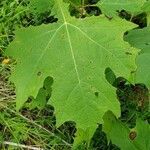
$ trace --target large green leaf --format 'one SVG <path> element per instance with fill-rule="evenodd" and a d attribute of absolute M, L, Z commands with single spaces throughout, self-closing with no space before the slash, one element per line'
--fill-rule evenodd
<path fill-rule="evenodd" d="M 137 29 L 129 32 L 125 37 L 125 40 L 129 42 L 131 45 L 140 49 L 141 49 L 141 51 L 137 59 L 137 64 L 138 66 L 136 76 L 136 82 L 143 83 L 147 85 L 149 88 L 150 86 L 150 27 L 148 27 L 141 29 Z"/>
<path fill-rule="evenodd" d="M 132 129 L 129 128 L 124 124 L 120 121 L 116 119 L 114 115 L 111 113 L 109 112 L 105 114 L 104 119 L 104 130 L 107 134 L 108 138 L 111 139 L 112 143 L 115 144 L 121 148 L 121 150 L 149 150 L 150 148 L 150 125 L 147 123 L 149 122 L 145 122 L 140 119 L 137 120 L 136 127 Z"/>
<path fill-rule="evenodd" d="M 99 5 L 103 13 L 107 15 L 108 16 L 113 16 L 117 14 L 117 10 L 118 11 L 124 10 L 130 12 L 132 15 L 137 14 L 141 12 L 142 12 L 142 7 L 144 3 L 147 0 L 102 0 L 98 3 L 98 7 Z"/>
<path fill-rule="evenodd" d="M 137 53 L 136 49 L 132 48 L 127 42 L 123 41 L 123 33 L 135 27 L 135 25 L 122 19 L 114 19 L 110 20 L 103 16 L 86 18 L 84 19 L 77 19 L 69 15 L 68 10 L 68 5 L 62 2 L 62 0 L 56 0 L 52 11 L 58 18 L 57 23 L 35 27 L 24 28 L 16 31 L 16 38 L 10 45 L 6 52 L 6 54 L 16 59 L 17 63 L 14 70 L 11 75 L 10 80 L 15 83 L 17 96 L 16 100 L 17 104 L 17 109 L 20 109 L 29 96 L 36 97 L 38 91 L 43 85 L 44 79 L 49 76 L 53 77 L 54 81 L 52 88 L 52 95 L 49 103 L 54 106 L 57 123 L 57 127 L 66 121 L 72 121 L 76 122 L 77 128 L 85 132 L 88 137 L 85 137 L 86 139 L 91 137 L 98 123 L 102 123 L 102 117 L 106 111 L 111 110 L 118 117 L 120 113 L 119 101 L 118 103 L 115 93 L 115 89 L 105 80 L 105 70 L 108 66 L 114 71 L 117 76 L 122 76 L 128 79 L 132 82 L 130 78 L 130 73 L 136 69 L 135 60 Z"/>

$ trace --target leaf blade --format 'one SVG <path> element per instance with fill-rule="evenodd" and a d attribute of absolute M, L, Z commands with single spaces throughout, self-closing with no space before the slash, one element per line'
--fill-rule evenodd
<path fill-rule="evenodd" d="M 22 107 L 28 96 L 36 97 L 39 89 L 43 86 L 43 82 L 46 77 L 51 76 L 54 80 L 52 87 L 52 95 L 49 103 L 54 106 L 57 123 L 58 127 L 66 121 L 73 121 L 77 124 L 77 128 L 85 131 L 91 127 L 96 128 L 98 122 L 103 123 L 102 117 L 106 111 L 111 110 L 116 116 L 120 116 L 120 106 L 115 94 L 115 89 L 105 80 L 105 70 L 108 66 L 114 71 L 117 76 L 122 76 L 128 79 L 130 78 L 130 72 L 136 69 L 135 60 L 137 54 L 137 50 L 131 47 L 128 43 L 123 41 L 123 33 L 135 27 L 135 25 L 124 20 L 118 18 L 110 21 L 104 16 L 81 19 L 77 19 L 70 16 L 68 12 L 68 6 L 61 1 L 56 1 L 52 11 L 58 16 L 58 22 L 48 25 L 43 25 L 36 27 L 30 27 L 26 29 L 20 29 L 16 34 L 16 38 L 14 42 L 12 42 L 6 52 L 7 55 L 12 56 L 18 61 L 14 72 L 11 76 L 11 81 L 15 83 L 17 96 L 17 110 Z M 128 50 L 132 54 L 130 55 L 125 54 Z M 92 136 L 91 132 L 89 136 Z"/>

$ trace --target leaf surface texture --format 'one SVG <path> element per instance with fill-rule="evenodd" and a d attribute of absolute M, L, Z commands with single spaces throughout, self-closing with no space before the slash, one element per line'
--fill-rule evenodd
<path fill-rule="evenodd" d="M 10 45 L 5 54 L 16 58 L 17 64 L 11 76 L 10 80 L 15 83 L 17 98 L 16 97 L 17 105 L 17 109 L 20 109 L 29 96 L 36 97 L 39 89 L 43 86 L 43 82 L 46 77 L 50 76 L 53 78 L 54 82 L 52 86 L 52 94 L 48 104 L 54 105 L 57 124 L 58 127 L 66 121 L 74 121 L 76 124 L 78 129 L 86 130 L 92 127 L 92 134 L 97 126 L 97 123 L 103 123 L 102 117 L 106 111 L 111 110 L 118 117 L 120 113 L 120 108 L 119 103 L 116 97 L 115 90 L 105 79 L 105 70 L 108 66 L 114 71 L 117 76 L 122 76 L 130 80 L 131 72 L 136 70 L 135 59 L 137 54 L 137 50 L 131 47 L 128 43 L 123 40 L 123 33 L 137 26 L 119 18 L 113 19 L 111 21 L 104 16 L 93 17 L 82 19 L 77 19 L 69 15 L 68 10 L 68 5 L 61 0 L 56 0 L 52 12 L 59 19 L 56 23 L 34 27 L 30 26 L 30 27 L 21 29 L 16 32 L 16 38 Z"/>

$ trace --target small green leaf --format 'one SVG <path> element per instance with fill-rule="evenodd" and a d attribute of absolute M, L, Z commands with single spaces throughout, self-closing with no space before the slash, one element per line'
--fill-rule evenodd
<path fill-rule="evenodd" d="M 46 12 L 51 10 L 54 3 L 54 0 L 30 0 L 30 5 L 29 3 L 30 10 L 39 14 Z"/>
<path fill-rule="evenodd" d="M 145 122 L 140 119 L 137 120 L 136 127 L 132 129 L 129 128 L 124 124 L 120 121 L 116 119 L 116 118 L 111 112 L 107 112 L 104 117 L 104 130 L 107 134 L 108 138 L 111 139 L 112 143 L 118 146 L 122 149 L 120 150 L 149 150 L 150 148 L 150 125 L 147 123 L 149 122 Z"/>
<path fill-rule="evenodd" d="M 125 37 L 126 42 L 127 41 L 134 47 L 141 49 L 141 53 L 140 51 L 138 58 L 137 59 L 137 64 L 138 66 L 136 74 L 136 82 L 141 83 L 143 83 L 149 87 L 150 87 L 150 27 L 148 27 L 141 29 L 137 29 L 129 32 Z"/>
<path fill-rule="evenodd" d="M 146 1 L 148 2 L 145 2 L 142 8 L 143 11 L 147 13 L 147 26 L 149 26 L 150 24 L 150 0 Z"/>
<path fill-rule="evenodd" d="M 132 15 L 137 14 L 141 12 L 142 12 L 142 7 L 144 3 L 147 0 L 102 0 L 100 1 L 99 1 L 98 5 L 101 9 L 104 14 L 108 16 L 113 16 L 117 15 L 117 11 L 125 10 L 126 11 L 131 13 Z"/>
<path fill-rule="evenodd" d="M 45 89 L 41 88 L 40 89 L 38 93 L 36 98 L 32 100 L 32 101 L 29 105 L 30 109 L 33 109 L 37 107 L 39 109 L 45 108 L 44 107 L 46 104 L 46 99 L 47 93 Z"/>

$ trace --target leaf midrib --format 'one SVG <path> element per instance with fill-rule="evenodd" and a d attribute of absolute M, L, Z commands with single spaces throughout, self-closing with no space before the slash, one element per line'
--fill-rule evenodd
<path fill-rule="evenodd" d="M 79 74 L 76 61 L 73 49 L 71 42 L 70 36 L 69 33 L 67 24 L 68 24 L 65 17 L 64 13 L 61 6 L 57 0 L 57 4 L 58 4 L 62 14 L 64 22 L 65 28 L 66 26 L 66 31 L 68 39 L 69 44 L 72 57 L 74 66 L 75 68 L 77 79 L 80 86 L 81 81 L 80 80 Z"/>

